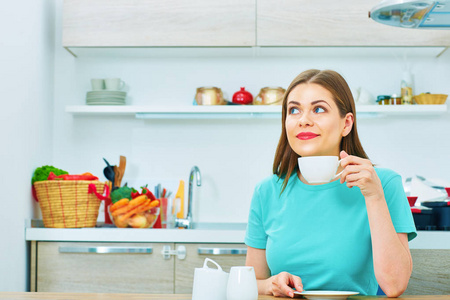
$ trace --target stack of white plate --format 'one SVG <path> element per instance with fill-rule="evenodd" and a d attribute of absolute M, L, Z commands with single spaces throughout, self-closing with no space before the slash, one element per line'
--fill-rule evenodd
<path fill-rule="evenodd" d="M 120 91 L 108 91 L 104 90 L 106 91 L 91 91 L 87 92 L 86 99 L 86 104 L 89 105 L 125 105 L 126 92 Z"/>

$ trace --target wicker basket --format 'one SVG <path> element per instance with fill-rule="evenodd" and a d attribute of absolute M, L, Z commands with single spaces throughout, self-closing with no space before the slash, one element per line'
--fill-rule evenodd
<path fill-rule="evenodd" d="M 70 228 L 95 227 L 98 216 L 100 203 L 101 202 L 94 193 L 88 194 L 89 184 L 94 184 L 98 191 L 102 191 L 105 184 L 99 181 L 71 180 L 49 180 L 45 181 L 34 182 L 34 185 L 42 213 L 44 226 L 50 228 Z"/>
<path fill-rule="evenodd" d="M 423 93 L 413 97 L 416 103 L 419 104 L 425 105 L 434 104 L 445 104 L 448 95 L 444 94 L 427 94 Z"/>

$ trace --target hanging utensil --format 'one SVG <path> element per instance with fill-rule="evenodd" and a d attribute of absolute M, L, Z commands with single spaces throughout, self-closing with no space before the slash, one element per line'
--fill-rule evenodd
<path fill-rule="evenodd" d="M 108 161 L 104 158 L 103 159 L 107 165 L 107 167 L 105 167 L 103 172 L 106 178 L 112 182 L 113 184 L 114 182 L 115 176 L 113 166 L 110 165 Z"/>
<path fill-rule="evenodd" d="M 109 168 L 110 167 L 111 167 L 110 163 L 104 158 L 103 159 Z"/>
<path fill-rule="evenodd" d="M 118 183 L 119 173 L 118 168 L 119 167 L 115 166 L 113 168 L 115 176 L 114 185 L 114 187 L 118 187 L 117 181 Z"/>
<path fill-rule="evenodd" d="M 114 169 L 113 168 L 105 158 L 103 158 L 103 159 L 107 165 L 104 169 L 103 172 L 105 177 L 113 184 L 115 179 Z"/>
<path fill-rule="evenodd" d="M 120 157 L 119 168 L 118 166 L 120 177 L 118 178 L 118 182 L 117 182 L 119 187 L 121 186 L 121 182 L 125 172 L 126 164 L 126 157 L 121 155 Z"/>
<path fill-rule="evenodd" d="M 112 183 L 114 183 L 115 177 L 114 171 L 112 167 L 111 168 L 109 167 L 105 167 L 103 171 L 105 177 Z"/>

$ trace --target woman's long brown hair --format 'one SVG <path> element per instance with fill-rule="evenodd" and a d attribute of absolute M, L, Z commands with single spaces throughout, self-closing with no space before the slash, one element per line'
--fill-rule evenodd
<path fill-rule="evenodd" d="M 330 70 L 323 70 L 311 69 L 301 73 L 293 80 L 283 96 L 282 109 L 282 131 L 275 155 L 273 167 L 273 173 L 283 180 L 283 184 L 282 193 L 286 187 L 290 177 L 295 169 L 297 175 L 299 174 L 298 163 L 298 154 L 294 152 L 288 142 L 285 123 L 287 112 L 287 98 L 291 91 L 298 85 L 304 83 L 312 83 L 317 84 L 328 90 L 332 94 L 340 115 L 343 119 L 347 113 L 353 113 L 354 121 L 352 129 L 348 135 L 342 138 L 340 145 L 340 150 L 345 150 L 348 154 L 364 158 L 368 158 L 362 146 L 358 136 L 356 124 L 356 113 L 354 100 L 350 89 L 344 78 L 337 72 Z"/>

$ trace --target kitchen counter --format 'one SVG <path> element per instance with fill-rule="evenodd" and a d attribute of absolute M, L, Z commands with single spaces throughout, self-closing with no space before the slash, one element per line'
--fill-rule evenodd
<path fill-rule="evenodd" d="M 49 241 L 94 242 L 153 242 L 204 243 L 244 243 L 246 223 L 206 223 L 197 225 L 197 229 L 141 229 L 101 227 L 97 228 L 83 228 L 67 229 L 35 227 L 27 226 L 25 236 L 27 241 Z M 450 249 L 450 231 L 418 231 L 418 235 L 414 240 L 409 243 L 411 249 Z"/>
<path fill-rule="evenodd" d="M 0 292 L 0 299 L 7 299 L 26 300 L 30 299 L 51 300 L 75 300 L 86 299 L 116 300 L 128 299 L 126 300 L 153 299 L 182 300 L 192 299 L 192 295 L 188 294 L 139 294 L 99 293 L 52 293 L 30 292 Z M 421 295 L 409 296 L 405 295 L 400 298 L 404 300 L 445 300 L 450 299 L 450 295 Z M 386 298 L 385 296 L 352 296 L 347 299 L 359 300 L 357 299 L 364 300 Z M 259 295 L 258 300 L 281 299 L 276 297 L 271 296 Z M 399 299 L 397 298 L 389 298 L 392 299 Z"/>
<path fill-rule="evenodd" d="M 200 230 L 162 229 L 133 229 L 111 228 L 91 228 L 69 229 L 26 228 L 26 240 L 33 241 L 67 241 L 100 242 L 168 242 L 191 243 L 243 243 L 245 234 L 245 230 Z"/>

